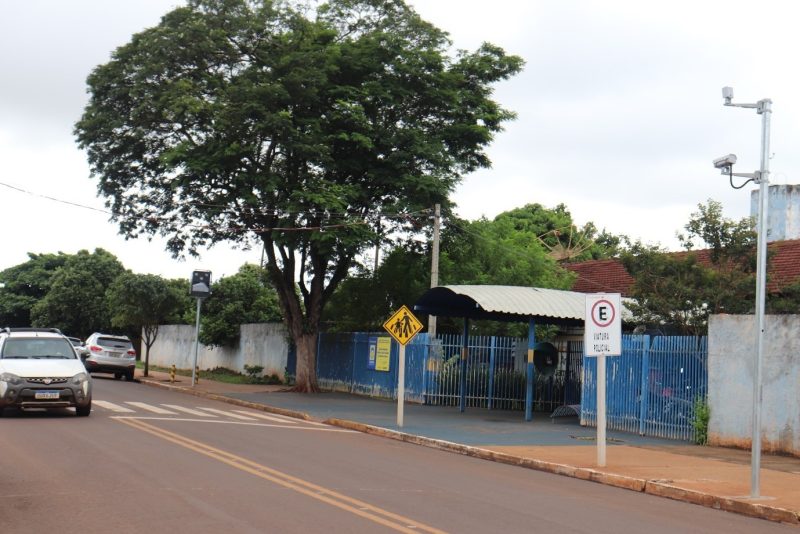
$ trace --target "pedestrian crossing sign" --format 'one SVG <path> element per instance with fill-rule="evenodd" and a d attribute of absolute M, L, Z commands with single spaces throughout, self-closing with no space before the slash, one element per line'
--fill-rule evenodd
<path fill-rule="evenodd" d="M 401 345 L 405 345 L 422 329 L 423 325 L 404 304 L 383 324 L 384 329 Z"/>

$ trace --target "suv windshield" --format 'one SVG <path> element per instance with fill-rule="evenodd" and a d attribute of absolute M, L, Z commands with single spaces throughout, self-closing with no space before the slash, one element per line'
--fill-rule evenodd
<path fill-rule="evenodd" d="M 0 358 L 7 359 L 38 359 L 42 358 L 73 359 L 77 358 L 72 346 L 66 339 L 60 338 L 10 338 L 5 341 Z"/>

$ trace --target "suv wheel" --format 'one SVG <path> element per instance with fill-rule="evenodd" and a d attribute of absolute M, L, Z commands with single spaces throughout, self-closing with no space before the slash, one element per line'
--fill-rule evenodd
<path fill-rule="evenodd" d="M 125 376 L 127 381 L 134 381 L 134 377 L 135 371 L 133 370 L 125 372 Z"/>
<path fill-rule="evenodd" d="M 114 375 L 114 379 L 116 380 L 120 380 L 122 377 L 122 373 L 120 372 L 115 372 Z"/>
<path fill-rule="evenodd" d="M 76 407 L 76 415 L 82 417 L 89 416 L 91 411 L 91 399 L 87 405 L 82 407 L 80 406 Z"/>

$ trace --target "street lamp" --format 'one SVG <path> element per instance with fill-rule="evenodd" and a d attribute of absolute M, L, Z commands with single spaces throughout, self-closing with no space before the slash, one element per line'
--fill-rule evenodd
<path fill-rule="evenodd" d="M 761 383 L 765 324 L 766 264 L 769 170 L 769 145 L 770 137 L 771 99 L 763 99 L 753 104 L 733 103 L 733 89 L 725 86 L 722 91 L 725 106 L 748 108 L 756 109 L 757 113 L 762 116 L 761 155 L 760 169 L 752 173 L 734 173 L 732 169 L 737 159 L 733 153 L 714 160 L 714 166 L 730 177 L 731 186 L 738 190 L 751 181 L 759 185 L 758 205 L 757 240 L 756 312 L 757 338 L 757 348 L 754 366 L 753 395 L 753 416 L 751 458 L 751 498 L 759 498 L 760 490 L 759 485 L 761 446 Z M 749 178 L 739 186 L 733 185 L 733 176 Z"/>

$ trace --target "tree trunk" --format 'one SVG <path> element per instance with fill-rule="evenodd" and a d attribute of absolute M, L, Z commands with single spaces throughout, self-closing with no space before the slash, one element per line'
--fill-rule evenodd
<path fill-rule="evenodd" d="M 309 334 L 305 333 L 295 338 L 297 354 L 296 384 L 292 391 L 307 393 L 319 392 L 316 371 L 317 334 Z"/>

